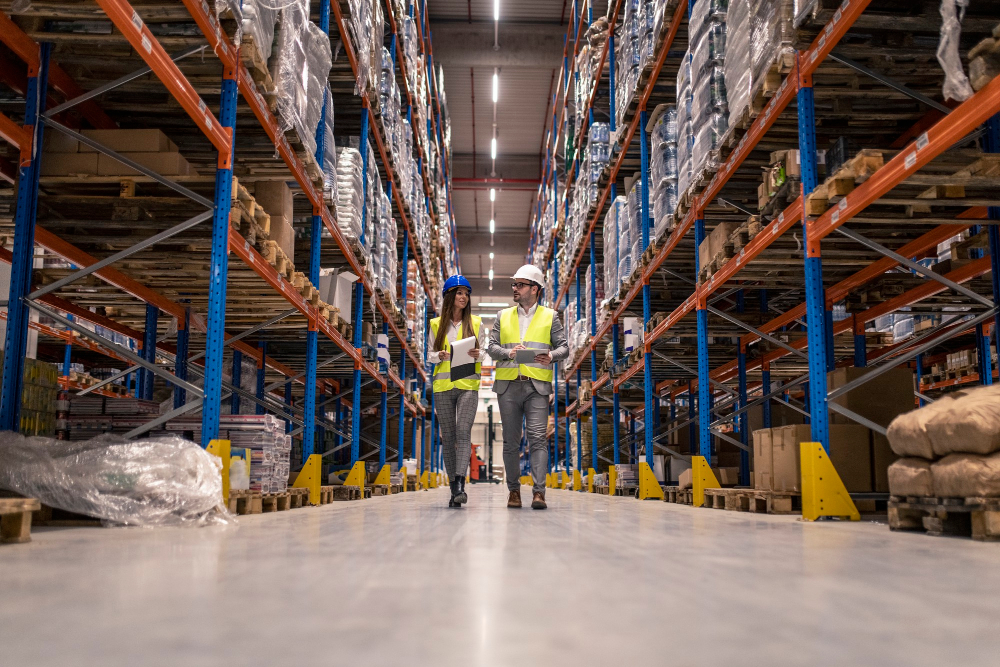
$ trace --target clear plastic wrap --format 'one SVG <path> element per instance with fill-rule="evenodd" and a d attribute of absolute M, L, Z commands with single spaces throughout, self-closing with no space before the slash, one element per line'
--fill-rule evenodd
<path fill-rule="evenodd" d="M 942 0 L 940 7 L 942 22 L 940 33 L 941 37 L 937 51 L 937 58 L 945 74 L 945 81 L 943 85 L 943 94 L 944 98 L 963 102 L 973 96 L 974 92 L 969 81 L 959 52 L 961 44 L 961 25 L 969 0 Z"/>
<path fill-rule="evenodd" d="M 37 499 L 46 505 L 99 518 L 109 524 L 139 526 L 199 525 L 233 523 L 234 519 L 222 504 L 221 460 L 209 454 L 197 444 L 175 436 L 166 436 L 130 441 L 113 436 L 104 436 L 83 442 L 68 442 L 39 437 L 29 438 L 10 432 L 0 433 L 0 487 Z"/>
<path fill-rule="evenodd" d="M 345 147 L 338 150 L 337 157 L 337 222 L 342 232 L 351 240 L 360 240 L 362 232 L 362 220 L 364 204 L 362 168 L 360 152 L 355 148 Z"/>
<path fill-rule="evenodd" d="M 280 26 L 277 37 L 277 62 L 275 84 L 278 117 L 283 131 L 294 129 L 309 154 L 315 154 L 316 148 L 315 133 L 319 124 L 325 90 L 332 63 L 332 55 L 329 38 L 321 29 L 309 20 L 309 0 L 295 0 L 280 10 Z"/>

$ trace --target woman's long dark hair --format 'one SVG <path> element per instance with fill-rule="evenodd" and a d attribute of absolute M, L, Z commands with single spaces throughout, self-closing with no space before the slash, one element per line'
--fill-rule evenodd
<path fill-rule="evenodd" d="M 434 351 L 440 351 L 445 350 L 447 331 L 453 320 L 453 314 L 456 292 L 460 289 L 467 289 L 462 287 L 458 287 L 447 292 L 444 296 L 441 316 L 439 322 L 437 334 L 434 343 Z M 471 310 L 471 292 L 470 297 L 462 313 L 462 326 L 459 337 L 466 338 L 479 334 L 472 331 Z"/>

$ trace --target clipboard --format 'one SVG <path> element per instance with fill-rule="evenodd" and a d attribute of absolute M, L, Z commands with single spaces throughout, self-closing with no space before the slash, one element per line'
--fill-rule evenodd
<path fill-rule="evenodd" d="M 450 377 L 452 382 L 476 375 L 476 363 L 478 359 L 469 354 L 470 350 L 475 349 L 477 342 L 477 337 L 469 337 L 458 340 L 451 344 L 450 348 L 451 352 L 451 364 Z"/>

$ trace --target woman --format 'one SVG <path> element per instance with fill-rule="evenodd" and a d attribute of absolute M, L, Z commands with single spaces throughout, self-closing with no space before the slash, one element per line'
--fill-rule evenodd
<path fill-rule="evenodd" d="M 462 275 L 449 277 L 445 284 L 441 317 L 430 320 L 430 331 L 433 341 L 432 349 L 428 354 L 428 361 L 435 364 L 433 372 L 433 387 L 436 413 L 440 426 L 446 472 L 450 480 L 451 496 L 448 507 L 458 508 L 468 500 L 465 490 L 465 478 L 471 456 L 471 431 L 477 411 L 482 357 L 485 349 L 485 334 L 480 317 L 471 314 L 471 285 Z M 476 360 L 474 375 L 454 381 L 451 380 L 451 343 L 474 336 L 476 341 L 469 355 Z"/>

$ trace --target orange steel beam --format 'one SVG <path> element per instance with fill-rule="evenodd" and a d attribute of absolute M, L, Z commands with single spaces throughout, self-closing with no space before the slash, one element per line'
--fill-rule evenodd
<path fill-rule="evenodd" d="M 23 156 L 26 152 L 30 154 L 31 145 L 33 136 L 31 131 L 26 126 L 22 126 L 5 115 L 0 112 L 0 137 L 19 149 Z"/>
<path fill-rule="evenodd" d="M 32 69 L 39 67 L 39 46 L 25 32 L 4 13 L 0 11 L 0 40 L 4 43 L 23 61 Z M 85 92 L 57 63 L 49 61 L 48 84 L 69 99 L 77 97 Z M 97 129 L 114 129 L 118 126 L 92 99 L 79 105 L 78 109 L 82 116 Z"/>
<path fill-rule="evenodd" d="M 606 38 L 598 63 L 595 76 L 595 82 L 586 109 L 587 113 L 593 109 L 610 46 L 610 40 Z M 614 9 L 609 22 L 609 36 L 613 33 L 622 2 L 622 0 L 616 0 Z M 585 125 L 580 129 L 575 146 L 581 146 L 586 129 Z M 570 186 L 575 179 L 575 172 L 571 172 L 567 176 L 566 189 Z M 552 255 L 554 244 L 550 242 L 546 255 L 546 265 Z M 546 211 L 548 204 L 548 197 L 542 201 L 541 214 Z M 548 113 L 543 126 L 543 135 L 548 127 Z M 558 115 L 560 131 L 562 123 L 562 113 Z M 547 183 L 549 178 L 544 174 L 545 180 L 542 184 L 543 188 Z M 539 224 L 540 217 L 534 223 Z M 566 50 L 564 45 L 564 55 L 566 55 Z M 560 85 L 562 80 L 560 75 Z M 611 113 L 615 113 L 612 108 Z"/>
<path fill-rule="evenodd" d="M 628 152 L 628 148 L 637 130 L 641 115 L 650 96 L 664 62 L 684 16 L 684 12 L 676 10 L 672 23 L 646 87 L 640 97 L 638 108 L 634 117 L 628 127 L 620 152 L 610 173 L 609 181 L 598 202 L 595 214 L 591 220 L 587 232 L 580 238 L 588 238 L 595 228 L 610 194 L 611 185 L 615 183 L 619 172 Z M 582 243 L 573 264 L 574 268 L 579 267 L 587 250 L 587 245 Z M 556 303 L 560 303 L 568 290 L 569 285 L 564 285 L 560 290 Z"/>
<path fill-rule="evenodd" d="M 156 306 L 163 311 L 183 322 L 186 308 L 180 304 L 174 302 L 114 269 L 107 267 L 94 273 L 101 279 L 141 300 Z M 42 247 L 81 267 L 85 267 L 97 262 L 97 259 L 63 240 L 42 227 L 35 225 L 35 243 Z M 53 295 L 45 295 L 41 301 L 73 315 L 138 340 L 142 340 L 142 333 L 112 320 L 91 312 Z M 231 345 L 259 362 L 261 354 L 258 348 L 248 345 L 242 341 L 237 341 Z M 268 357 L 267 362 L 269 368 L 290 377 L 296 374 L 292 369 Z M 13 254 L 0 248 L 0 261 L 11 263 Z M 192 318 L 192 323 L 198 323 L 200 318 Z M 233 337 L 227 333 L 226 339 Z"/>
<path fill-rule="evenodd" d="M 718 193 L 795 96 L 796 90 L 794 83 L 800 75 L 810 75 L 815 71 L 866 8 L 872 0 L 846 0 L 841 6 L 800 59 L 795 69 L 786 76 L 778 92 L 755 121 L 736 149 L 722 166 L 686 217 L 692 221 Z M 664 51 L 638 107 L 643 109 L 655 82 L 673 35 L 664 44 Z M 626 137 L 618 163 L 612 173 L 612 183 L 635 130 L 631 126 Z M 598 203 L 598 211 L 588 231 L 593 231 L 610 189 L 610 182 Z M 674 34 L 684 11 L 677 11 L 675 15 L 675 22 L 671 29 Z M 585 253 L 585 247 L 581 247 L 573 267 L 579 266 Z M 558 296 L 557 302 L 564 297 L 565 287 Z"/>
<path fill-rule="evenodd" d="M 232 133 L 221 125 L 194 88 L 130 4 L 124 0 L 95 0 L 140 56 L 184 109 L 195 124 L 219 151 L 220 159 L 227 162 L 232 152 Z"/>
<path fill-rule="evenodd" d="M 317 190 L 306 173 L 304 165 L 278 128 L 278 124 L 228 38 L 218 27 L 215 17 L 206 12 L 202 4 L 193 0 L 182 0 L 215 52 L 226 67 L 236 68 L 237 82 L 242 95 L 312 205 L 315 215 L 320 215 L 323 224 L 347 261 L 353 273 L 358 275 L 368 294 L 373 292 L 363 267 L 356 258 L 349 244 L 324 203 L 322 192 Z M 302 297 L 285 281 L 280 282 L 277 272 L 263 270 L 261 264 L 271 267 L 261 259 L 250 265 L 260 276 L 301 310 L 294 296 Z M 405 338 L 379 300 L 378 308 L 409 355 L 422 378 L 426 381 L 426 374 L 422 366 L 405 343 Z M 244 239 L 231 236 L 231 249 L 244 259 L 257 256 L 256 252 L 244 247 Z M 327 323 L 319 326 L 330 339 L 342 348 L 343 337 Z M 394 187 L 393 191 L 399 213 L 408 232 L 409 224 L 403 210 L 398 188 Z M 350 41 L 345 39 L 344 47 L 356 72 L 356 61 Z M 380 134 L 376 127 L 374 131 L 384 164 L 388 167 Z M 343 27 L 340 7 L 334 1 L 331 5 L 339 26 Z M 356 351 L 348 342 L 349 352 L 356 361 Z M 425 290 L 429 294 L 424 272 L 420 270 Z M 371 124 L 375 125 L 375 116 L 369 109 Z M 363 97 L 367 108 L 367 97 Z"/>
<path fill-rule="evenodd" d="M 911 175 L 949 148 L 1000 110 L 1000 77 L 997 77 L 935 125 L 918 137 L 914 143 L 898 154 L 864 183 L 843 199 L 838 205 L 809 223 L 809 237 L 819 240 L 824 238 L 902 182 Z"/>

